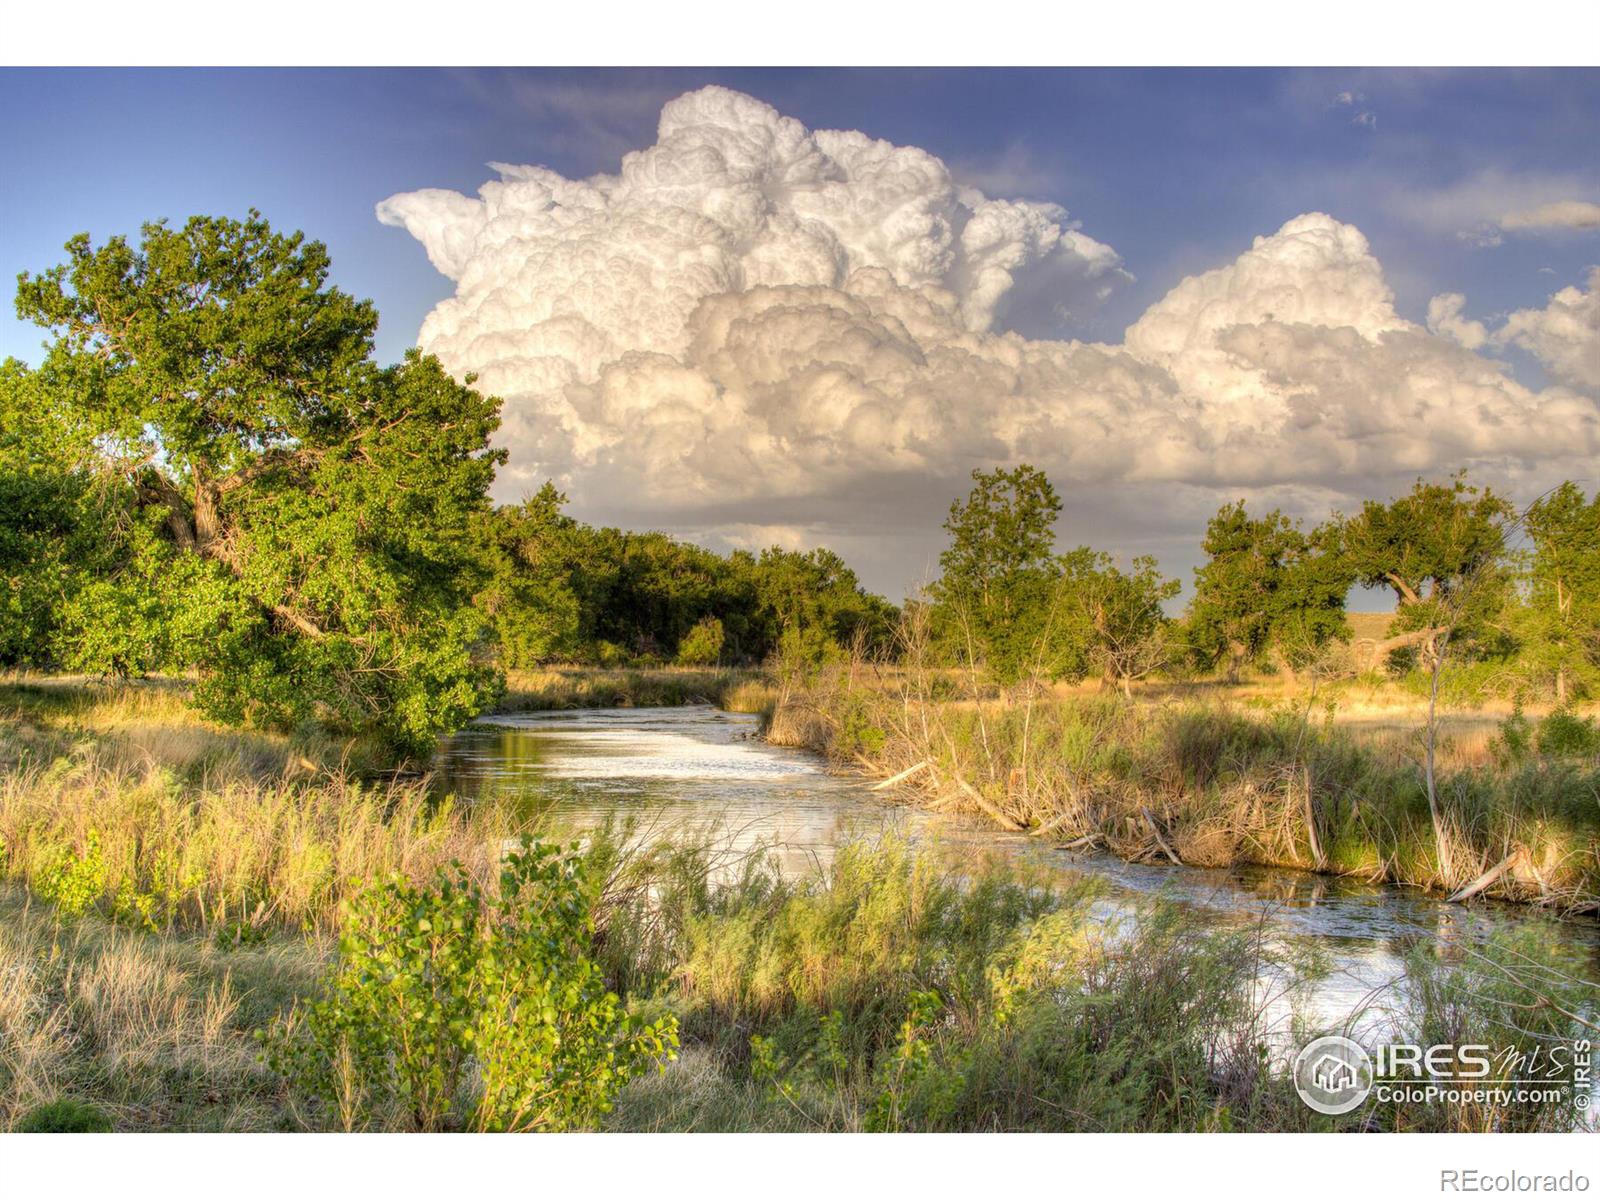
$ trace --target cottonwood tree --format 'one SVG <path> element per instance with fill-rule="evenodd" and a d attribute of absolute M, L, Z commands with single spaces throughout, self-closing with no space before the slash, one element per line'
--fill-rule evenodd
<path fill-rule="evenodd" d="M 1487 489 L 1478 489 L 1459 476 L 1444 484 L 1418 481 L 1410 493 L 1388 503 L 1366 501 L 1360 514 L 1341 523 L 1342 552 L 1356 579 L 1366 587 L 1389 587 L 1396 597 L 1397 613 L 1387 636 L 1372 649 L 1375 665 L 1397 650 L 1414 648 L 1425 667 L 1437 659 L 1442 636 L 1458 641 L 1486 636 L 1503 607 L 1510 578 L 1506 562 L 1506 527 L 1515 515 L 1509 502 Z"/>
<path fill-rule="evenodd" d="M 1523 655 L 1528 664 L 1553 681 L 1558 703 L 1566 703 L 1574 684 L 1587 690 L 1600 681 L 1600 492 L 1586 501 L 1582 489 L 1568 481 L 1530 506 L 1524 515 L 1523 528 L 1533 548 L 1527 571 L 1527 597 L 1520 632 L 1524 635 Z"/>
<path fill-rule="evenodd" d="M 1054 524 L 1062 503 L 1044 473 L 1025 464 L 1009 470 L 972 471 L 973 487 L 966 498 L 953 502 L 944 527 L 952 539 L 940 558 L 942 577 L 929 588 L 937 634 L 971 662 L 982 662 L 998 682 L 1008 686 L 1035 672 L 1056 679 L 1073 668 L 1069 657 L 1041 652 L 1041 636 L 1051 624 L 1061 567 L 1054 551 Z"/>
<path fill-rule="evenodd" d="M 582 640 L 582 610 L 574 579 L 575 541 L 579 535 L 577 522 L 562 511 L 567 498 L 549 482 L 519 505 L 502 506 L 482 518 L 479 539 L 490 561 L 490 578 L 474 601 L 493 620 L 501 665 L 520 670 L 577 654 Z"/>
<path fill-rule="evenodd" d="M 1337 529 L 1325 527 L 1308 532 L 1277 510 L 1252 518 L 1243 501 L 1223 507 L 1209 522 L 1202 546 L 1208 561 L 1196 570 L 1196 589 L 1188 610 L 1189 650 L 1207 670 L 1225 662 L 1229 680 L 1237 680 L 1242 665 L 1273 660 L 1289 672 L 1300 668 L 1330 642 L 1349 638 L 1344 601 L 1355 574 L 1340 552 Z"/>
<path fill-rule="evenodd" d="M 478 709 L 493 692 L 493 674 L 476 659 L 485 620 L 467 601 L 483 570 L 472 533 L 501 453 L 487 447 L 498 420 L 498 402 L 450 379 L 435 359 L 411 351 L 399 365 L 380 368 L 372 359 L 376 310 L 328 284 L 329 258 L 322 244 L 275 232 L 254 210 L 245 220 L 195 216 L 181 228 L 147 223 L 137 247 L 118 236 L 97 247 L 83 234 L 67 242 L 68 261 L 35 276 L 19 276 L 17 312 L 56 333 L 44 366 L 66 391 L 110 467 L 132 489 L 137 515 L 158 523 L 162 539 L 150 573 L 159 578 L 173 658 L 200 671 L 197 703 L 217 719 L 287 725 L 314 715 L 339 727 L 375 732 L 403 752 L 417 754 Z"/>

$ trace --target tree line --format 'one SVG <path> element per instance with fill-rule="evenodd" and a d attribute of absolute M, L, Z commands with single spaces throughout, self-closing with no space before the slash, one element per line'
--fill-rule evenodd
<path fill-rule="evenodd" d="M 829 550 L 718 553 L 659 534 L 593 527 L 570 518 L 553 484 L 516 505 L 494 506 L 488 491 L 505 452 L 491 447 L 500 405 L 416 350 L 391 367 L 374 361 L 375 307 L 331 286 L 325 246 L 272 228 L 254 211 L 244 220 L 209 217 L 144 225 L 140 240 L 72 238 L 65 263 L 18 279 L 16 311 L 53 335 L 40 366 L 0 365 L 0 666 L 127 676 L 177 670 L 195 675 L 195 704 L 214 720 L 290 729 L 306 721 L 375 735 L 413 757 L 494 701 L 505 671 L 552 662 L 821 663 L 854 647 L 891 657 L 906 622 Z M 1165 611 L 1180 589 L 1147 557 L 1124 564 L 1086 546 L 1058 554 L 1053 531 L 1062 502 L 1043 473 L 1026 466 L 974 474 L 974 489 L 951 507 L 941 577 L 906 612 L 924 623 L 943 662 L 981 669 L 999 684 L 1100 675 L 1123 686 L 1160 670 L 1303 669 L 1350 636 L 1344 599 L 1355 584 L 1391 588 L 1397 606 L 1393 629 L 1371 652 L 1374 663 L 1424 661 L 1444 644 L 1516 659 L 1532 682 L 1565 698 L 1600 681 L 1600 501 L 1568 483 L 1517 514 L 1504 498 L 1454 478 L 1308 530 L 1281 514 L 1228 505 L 1209 524 L 1192 602 L 1179 620 Z"/>
<path fill-rule="evenodd" d="M 1058 555 L 1052 532 L 1062 504 L 1045 474 L 1026 464 L 1009 470 L 974 471 L 971 494 L 951 506 L 942 578 L 929 589 L 935 643 L 952 659 L 979 665 L 1001 686 L 1032 680 L 1078 680 L 1095 673 L 1123 686 L 1156 670 L 1220 672 L 1235 680 L 1246 667 L 1290 674 L 1314 667 L 1351 670 L 1433 668 L 1450 646 L 1463 658 L 1500 666 L 1509 692 L 1550 695 L 1560 704 L 1600 688 L 1600 500 L 1568 480 L 1520 511 L 1506 498 L 1459 475 L 1442 482 L 1419 480 L 1408 493 L 1388 501 L 1368 500 L 1353 515 L 1337 514 L 1311 529 L 1277 510 L 1252 514 L 1243 501 L 1223 506 L 1207 525 L 1191 598 L 1181 617 L 1168 616 L 1164 607 L 1181 589 L 1148 558 L 1134 558 L 1128 570 L 1087 546 Z M 1388 590 L 1396 608 L 1383 636 L 1353 647 L 1346 600 L 1356 586 Z"/>

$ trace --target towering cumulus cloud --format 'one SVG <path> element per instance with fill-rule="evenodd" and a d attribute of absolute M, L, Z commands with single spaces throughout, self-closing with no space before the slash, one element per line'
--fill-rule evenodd
<path fill-rule="evenodd" d="M 1511 470 L 1543 460 L 1554 445 L 1575 456 L 1600 452 L 1600 408 L 1566 384 L 1536 394 L 1514 381 L 1498 363 L 1398 316 L 1380 266 L 1359 230 L 1320 213 L 1298 216 L 1224 267 L 1183 281 L 1128 330 L 1122 345 L 1029 339 L 1008 330 L 1091 304 L 1126 277 L 1118 255 L 1051 205 L 989 198 L 957 183 L 937 157 L 853 132 L 811 131 L 749 96 L 709 87 L 666 105 L 655 145 L 625 156 L 619 173 L 574 181 L 543 168 L 498 164 L 476 199 L 432 189 L 392 196 L 377 207 L 380 220 L 409 230 L 458 290 L 427 317 L 419 341 L 455 373 L 477 372 L 482 387 L 505 397 L 509 494 L 555 477 L 583 510 L 738 539 L 742 529 L 893 534 L 928 529 L 971 467 L 1028 459 L 1065 484 L 1245 489 L 1285 485 L 1338 492 L 1368 481 L 1484 463 Z"/>

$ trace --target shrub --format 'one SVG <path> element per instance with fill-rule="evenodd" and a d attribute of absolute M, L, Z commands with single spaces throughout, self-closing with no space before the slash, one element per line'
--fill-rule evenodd
<path fill-rule="evenodd" d="M 710 616 L 700 619 L 679 642 L 677 660 L 680 665 L 691 666 L 713 665 L 720 659 L 724 641 L 724 630 L 721 621 L 717 617 Z"/>
<path fill-rule="evenodd" d="M 98 901 L 106 888 L 107 872 L 101 852 L 98 834 L 91 829 L 82 853 L 73 853 L 64 847 L 58 849 L 52 862 L 40 873 L 35 882 L 35 889 L 41 897 L 54 902 L 64 915 L 76 917 L 84 913 Z"/>
<path fill-rule="evenodd" d="M 1582 718 L 1566 708 L 1558 708 L 1540 722 L 1537 739 L 1539 753 L 1554 757 L 1590 757 L 1600 754 L 1600 730 L 1592 718 Z"/>
<path fill-rule="evenodd" d="M 558 1130 L 590 1126 L 611 1107 L 615 1094 L 630 1078 L 676 1055 L 676 1023 L 669 1017 L 653 1024 L 628 1015 L 606 986 L 592 955 L 592 891 L 579 856 L 526 840 L 504 863 L 498 896 L 487 897 L 459 864 L 438 873 L 432 887 L 417 888 L 398 878 L 368 889 L 352 904 L 337 966 L 323 998 L 277 1025 L 266 1037 L 266 1059 L 311 1105 L 346 1128 L 405 1127 L 427 1130 L 470 1128 L 487 1131 Z"/>
<path fill-rule="evenodd" d="M 84 1133 L 111 1132 L 113 1128 L 110 1118 L 93 1105 L 70 1099 L 60 1099 L 35 1108 L 20 1118 L 12 1131 L 22 1133 Z"/>

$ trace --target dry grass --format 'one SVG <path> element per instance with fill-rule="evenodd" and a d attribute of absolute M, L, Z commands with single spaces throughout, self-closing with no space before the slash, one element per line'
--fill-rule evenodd
<path fill-rule="evenodd" d="M 1432 822 L 1421 770 L 1424 723 L 1341 721 L 1339 697 L 1295 703 L 1231 702 L 1220 692 L 1145 690 L 1131 703 L 1111 695 L 961 695 L 946 673 L 840 671 L 792 691 L 770 722 L 772 740 L 821 750 L 842 765 L 896 783 L 898 793 L 936 810 L 971 813 L 1081 849 L 1102 848 L 1124 857 L 1212 867 L 1246 863 L 1336 873 L 1454 892 L 1509 858 L 1513 863 L 1484 894 L 1573 912 L 1600 907 L 1600 763 L 1547 759 L 1506 762 L 1493 715 L 1461 712 L 1442 722 L 1438 751 L 1441 822 Z"/>
<path fill-rule="evenodd" d="M 434 800 L 422 780 L 363 781 L 341 765 L 315 761 L 290 739 L 213 728 L 193 718 L 179 694 L 157 686 L 40 697 L 12 689 L 0 699 L 12 706 L 0 731 L 0 876 L 24 881 L 37 893 L 77 909 L 93 906 L 151 928 L 179 924 L 231 930 L 240 938 L 273 927 L 333 929 L 340 904 L 366 881 L 396 872 L 419 880 L 454 858 L 482 876 L 491 874 L 503 839 L 525 831 L 512 816 L 492 808 L 460 808 Z"/>
<path fill-rule="evenodd" d="M 9 1130 L 33 1108 L 65 1098 L 94 1104 L 120 1129 L 260 1130 L 285 1127 L 277 1085 L 257 1063 L 254 1030 L 312 989 L 325 952 L 317 943 L 280 939 L 270 945 L 226 951 L 200 937 L 151 937 L 90 918 L 64 923 L 50 906 L 30 900 L 20 888 L 0 886 L 0 1129 Z"/>
<path fill-rule="evenodd" d="M 504 712 L 601 707 L 675 706 L 696 703 L 723 704 L 724 697 L 734 689 L 758 678 L 759 673 L 748 669 L 673 667 L 625 669 L 601 669 L 578 667 L 554 667 L 533 671 L 508 671 L 505 693 L 497 709 Z"/>

